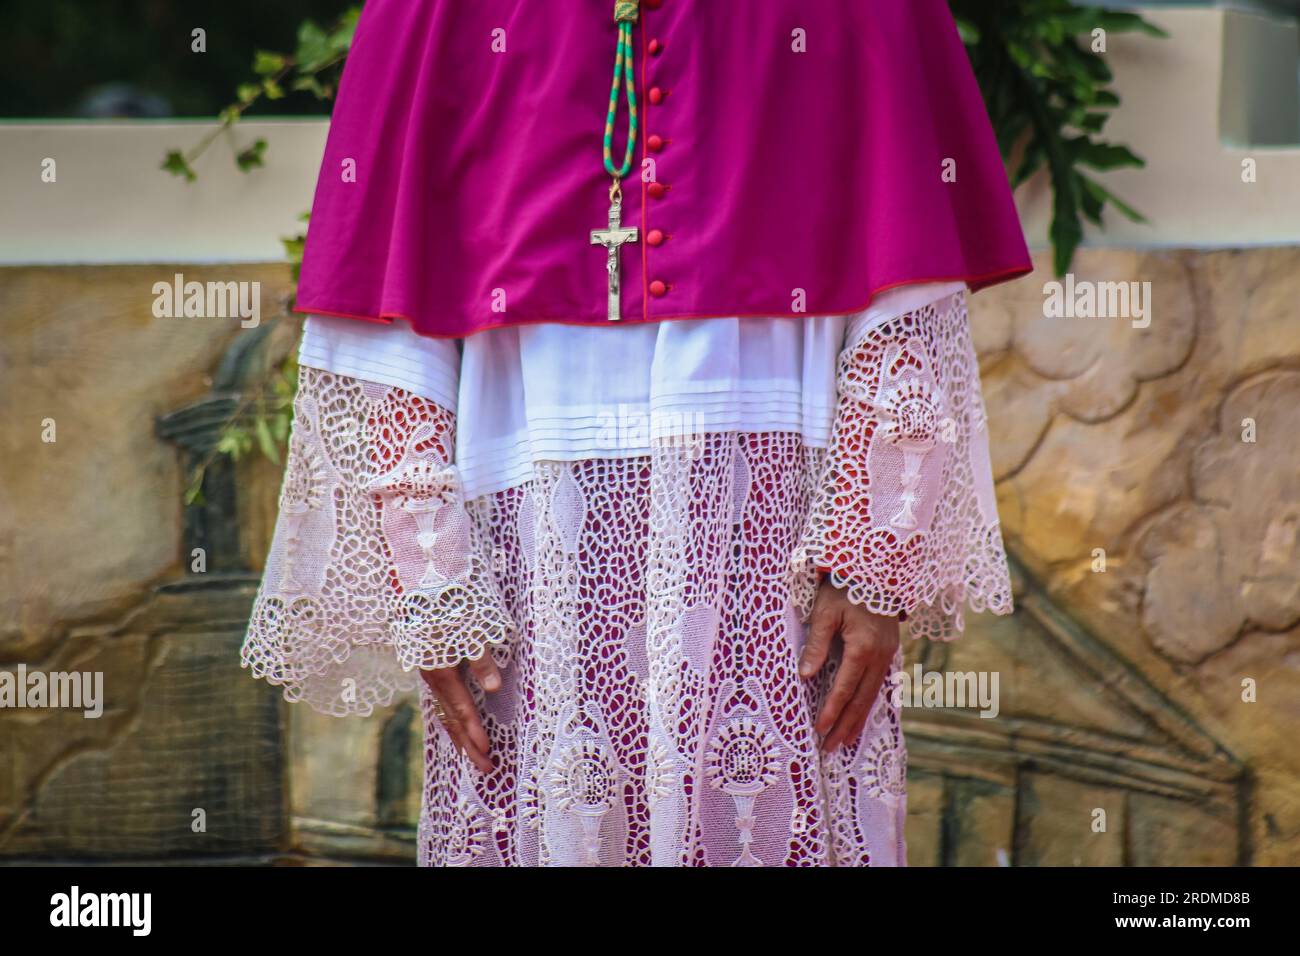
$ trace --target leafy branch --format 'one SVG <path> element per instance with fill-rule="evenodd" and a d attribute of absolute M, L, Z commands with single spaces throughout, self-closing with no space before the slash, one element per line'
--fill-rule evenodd
<path fill-rule="evenodd" d="M 221 431 L 212 449 L 191 471 L 185 497 L 186 505 L 203 504 L 202 485 L 207 469 L 218 456 L 226 456 L 237 462 L 255 449 L 276 465 L 280 462 L 280 449 L 286 446 L 290 431 L 299 370 L 296 353 L 292 352 L 271 369 L 265 379 L 244 396 Z"/>
<path fill-rule="evenodd" d="M 361 9 L 359 5 L 348 9 L 328 31 L 309 19 L 299 27 L 295 52 L 291 54 L 261 50 L 256 52 L 252 69 L 258 79 L 238 85 L 235 100 L 219 113 L 217 127 L 188 150 L 172 149 L 166 155 L 160 168 L 191 182 L 198 178 L 192 164 L 220 137 L 230 132 L 248 110 L 262 100 L 284 99 L 287 90 L 309 92 L 319 100 L 333 99 L 343 64 L 350 50 Z M 235 152 L 235 164 L 244 172 L 263 166 L 267 142 L 259 138 L 251 145 Z"/>
<path fill-rule="evenodd" d="M 1053 187 L 1053 211 L 1050 232 L 1056 274 L 1067 273 L 1083 234 L 1083 219 L 1101 227 L 1107 203 L 1133 222 L 1146 222 L 1141 214 L 1084 172 L 1144 166 L 1145 162 L 1127 147 L 1098 139 L 1120 99 L 1109 87 L 1114 78 L 1102 52 L 1112 33 L 1137 32 L 1162 38 L 1167 34 L 1138 15 L 1077 5 L 1069 0 L 949 0 L 979 82 L 1004 161 L 1015 166 L 1010 179 L 1014 189 L 1046 167 Z"/>

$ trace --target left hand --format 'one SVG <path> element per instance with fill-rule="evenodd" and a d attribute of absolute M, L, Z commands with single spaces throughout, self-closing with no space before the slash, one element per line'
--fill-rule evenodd
<path fill-rule="evenodd" d="M 825 664 L 834 638 L 838 637 L 843 643 L 841 663 L 830 692 L 813 726 L 822 737 L 822 750 L 828 753 L 841 744 L 853 742 L 860 736 L 899 646 L 899 623 L 897 618 L 876 615 L 851 602 L 845 592 L 824 580 L 819 587 L 811 617 L 808 636 L 799 664 L 799 675 L 806 679 L 817 673 Z"/>

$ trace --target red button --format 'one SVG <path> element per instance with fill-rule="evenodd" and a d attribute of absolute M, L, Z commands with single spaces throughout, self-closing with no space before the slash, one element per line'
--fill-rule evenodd
<path fill-rule="evenodd" d="M 659 105 L 665 96 L 662 89 L 656 86 L 651 88 L 649 91 L 649 100 L 652 105 Z"/>
<path fill-rule="evenodd" d="M 665 238 L 663 232 L 658 229 L 653 229 L 648 232 L 646 236 L 647 243 L 652 246 L 658 246 L 662 244 Z"/>
<path fill-rule="evenodd" d="M 668 188 L 661 183 L 656 181 L 649 184 L 648 188 L 648 192 L 651 197 L 655 199 L 662 199 Z"/>
<path fill-rule="evenodd" d="M 664 140 L 660 135 L 654 134 L 649 137 L 647 141 L 647 145 L 650 150 L 656 152 L 661 151 L 664 145 Z"/>
<path fill-rule="evenodd" d="M 649 285 L 649 290 L 654 297 L 661 297 L 665 295 L 667 290 L 666 284 L 660 280 L 654 280 Z"/>
<path fill-rule="evenodd" d="M 655 56 L 659 55 L 663 48 L 663 43 L 658 38 L 654 38 L 649 42 L 648 49 L 650 55 Z"/>

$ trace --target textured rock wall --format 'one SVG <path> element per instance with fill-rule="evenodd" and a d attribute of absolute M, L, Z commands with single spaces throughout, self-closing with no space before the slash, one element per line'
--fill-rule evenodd
<path fill-rule="evenodd" d="M 1300 333 L 1300 248 L 1203 252 L 1082 251 L 1074 266 L 1077 280 L 1151 282 L 1151 325 L 1141 330 L 1123 318 L 1044 318 L 1043 284 L 1052 279 L 1042 258 L 1035 277 L 979 295 L 974 321 L 993 440 L 993 456 L 1006 539 L 1051 602 L 1149 683 L 1168 708 L 1180 710 L 1243 765 L 1244 856 L 1260 865 L 1300 862 L 1300 749 L 1293 740 L 1300 710 Z M 1087 682 L 1070 689 L 1035 680 L 1018 680 L 1014 690 L 1026 710 L 1068 719 L 1066 700 L 1106 689 Z M 1187 834 L 1188 843 L 1212 847 L 1215 834 Z M 1152 836 L 1151 847 L 1178 841 L 1176 831 Z"/>

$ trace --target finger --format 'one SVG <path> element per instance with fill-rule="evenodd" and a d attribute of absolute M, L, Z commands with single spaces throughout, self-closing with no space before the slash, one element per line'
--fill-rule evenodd
<path fill-rule="evenodd" d="M 870 714 L 882 692 L 892 661 L 892 655 L 888 658 L 881 658 L 868 668 L 863 680 L 864 696 L 866 706 L 853 733 L 848 739 L 853 739 L 861 733 Z"/>
<path fill-rule="evenodd" d="M 832 687 L 813 727 L 821 735 L 828 733 L 837 722 L 844 709 L 853 698 L 866 666 L 867 658 L 864 652 L 846 649 Z"/>
<path fill-rule="evenodd" d="M 468 667 L 478 683 L 485 691 L 492 692 L 499 690 L 502 685 L 502 678 L 490 651 L 484 653 L 482 657 L 468 662 Z"/>
<path fill-rule="evenodd" d="M 828 656 L 832 640 L 838 631 L 841 623 L 842 615 L 839 609 L 819 599 L 815 604 L 810 623 L 807 639 L 800 658 L 799 669 L 800 676 L 806 679 L 817 673 L 824 665 Z"/>
<path fill-rule="evenodd" d="M 866 668 L 851 700 L 823 741 L 823 750 L 828 752 L 843 744 L 851 744 L 859 738 L 878 697 L 885 672 L 887 661 L 877 658 Z"/>
<path fill-rule="evenodd" d="M 451 739 L 458 751 L 465 752 L 470 744 L 461 715 L 451 703 L 457 692 L 457 686 L 462 682 L 457 668 L 447 668 L 423 672 L 438 705 L 438 713 L 435 717 Z"/>
<path fill-rule="evenodd" d="M 436 672 L 435 692 L 447 716 L 444 726 L 462 752 L 482 771 L 491 772 L 494 768 L 489 756 L 490 742 L 468 688 L 458 669 L 449 668 Z"/>

